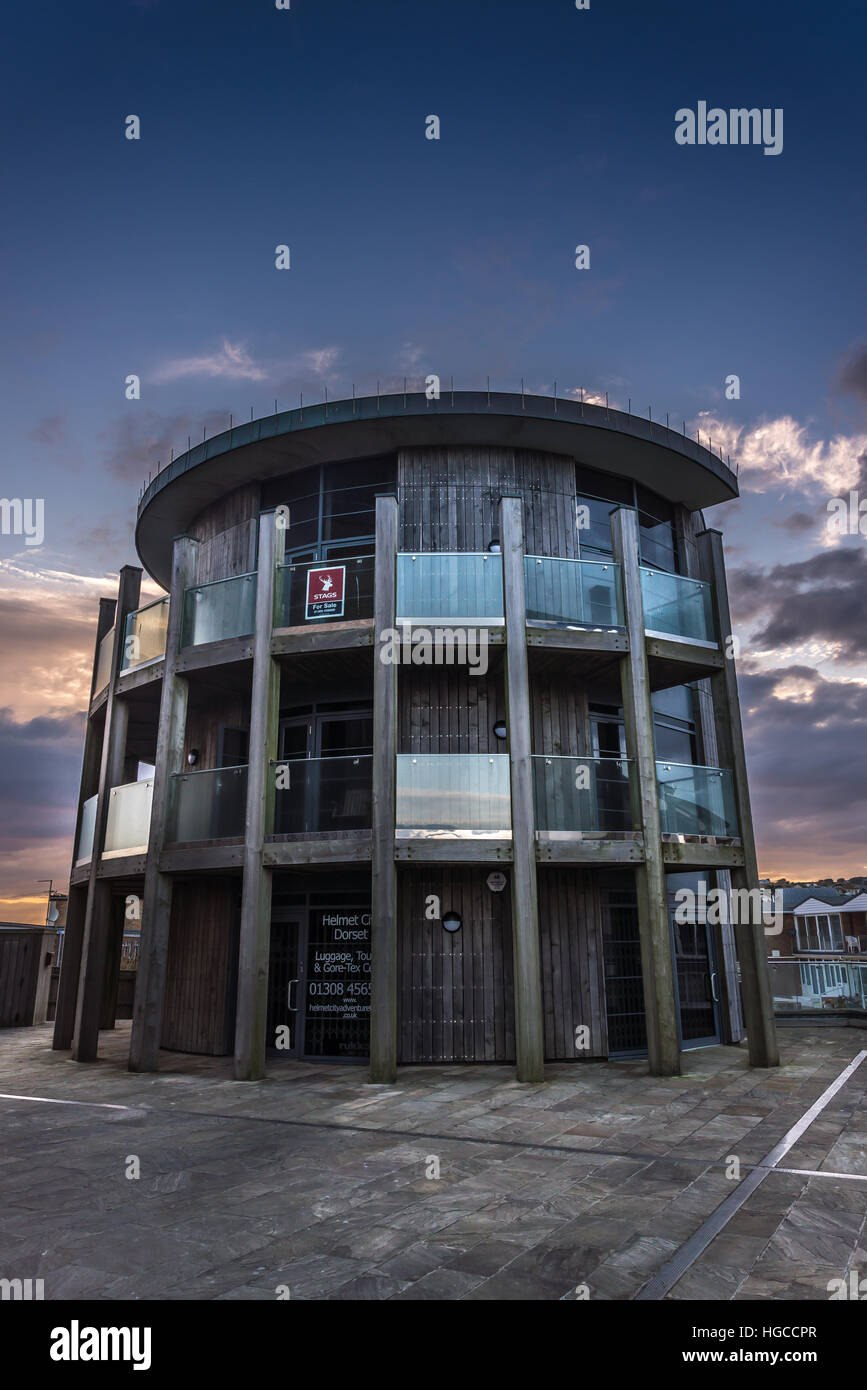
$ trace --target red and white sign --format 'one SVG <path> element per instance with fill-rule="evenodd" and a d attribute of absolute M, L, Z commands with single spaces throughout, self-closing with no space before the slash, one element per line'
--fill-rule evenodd
<path fill-rule="evenodd" d="M 339 617 L 343 617 L 344 607 L 345 580 L 346 566 L 315 567 L 307 571 L 306 620 Z"/>

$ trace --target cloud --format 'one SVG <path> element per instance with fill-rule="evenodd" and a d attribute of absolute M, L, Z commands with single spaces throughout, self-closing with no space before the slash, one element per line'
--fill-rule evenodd
<path fill-rule="evenodd" d="M 753 567 L 733 568 L 728 577 L 733 614 L 737 622 L 748 622 L 760 618 L 764 624 L 753 632 L 745 645 L 760 651 L 798 648 L 809 642 L 829 643 L 833 657 L 848 663 L 862 663 L 867 652 L 867 549 L 861 546 L 849 546 L 821 552 L 801 561 L 777 565 L 766 571 Z"/>
<path fill-rule="evenodd" d="M 332 346 L 325 348 L 311 350 L 301 354 L 300 362 L 317 376 L 325 376 L 330 374 L 339 356 L 339 348 Z"/>
<path fill-rule="evenodd" d="M 841 364 L 838 374 L 838 382 L 841 389 L 846 392 L 857 396 L 867 402 L 867 344 L 858 344 L 851 349 Z"/>
<path fill-rule="evenodd" d="M 212 379 L 259 381 L 268 380 L 269 372 L 254 362 L 243 344 L 231 343 L 228 339 L 224 339 L 220 350 L 203 356 L 177 359 L 167 362 L 153 373 L 151 379 L 159 384 L 196 376 Z"/>
<path fill-rule="evenodd" d="M 110 473 L 121 480 L 143 482 L 149 474 L 168 464 L 172 454 L 186 451 L 188 436 L 194 443 L 201 440 L 203 428 L 209 436 L 229 428 L 229 411 L 210 410 L 199 416 L 184 412 L 166 416 L 153 411 L 134 408 L 117 418 L 98 436 L 106 445 L 106 465 Z"/>
<path fill-rule="evenodd" d="M 816 515 L 804 512 L 795 512 L 779 520 L 775 520 L 772 524 L 787 531 L 796 536 L 801 536 L 817 527 L 818 519 Z M 828 517 L 823 517 L 823 525 Z"/>
<path fill-rule="evenodd" d="M 739 462 L 739 481 L 742 488 L 761 493 L 776 487 L 784 491 L 815 490 L 827 497 L 838 496 L 857 486 L 865 471 L 867 455 L 867 434 L 838 435 L 827 441 L 810 440 L 806 427 L 788 415 L 747 428 L 722 421 L 709 412 L 701 412 L 694 423 L 719 446 Z"/>
<path fill-rule="evenodd" d="M 762 872 L 790 877 L 867 872 L 867 779 L 864 774 L 864 759 L 855 754 L 867 745 L 867 682 L 828 680 L 810 666 L 788 666 L 762 672 L 740 671 L 739 682 L 750 775 L 751 798 Z"/>
<path fill-rule="evenodd" d="M 61 416 L 56 415 L 44 417 L 34 429 L 28 433 L 28 437 L 38 443 L 46 445 L 55 445 L 66 441 L 66 425 L 64 420 Z"/>

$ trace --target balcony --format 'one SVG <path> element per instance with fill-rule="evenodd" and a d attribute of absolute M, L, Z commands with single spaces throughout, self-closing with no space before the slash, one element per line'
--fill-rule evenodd
<path fill-rule="evenodd" d="M 98 650 L 95 680 L 94 685 L 94 698 L 106 688 L 109 682 L 114 634 L 114 626 L 101 639 Z"/>
<path fill-rule="evenodd" d="M 246 574 L 216 581 L 187 589 L 185 593 L 181 641 L 183 648 L 251 634 L 255 631 L 257 573 L 251 572 Z"/>
<path fill-rule="evenodd" d="M 106 826 L 105 841 L 102 858 L 108 858 L 131 854 L 143 854 L 147 852 L 150 828 L 153 787 L 153 778 L 115 787 L 110 790 Z"/>
<path fill-rule="evenodd" d="M 169 601 L 167 596 L 130 613 L 126 617 L 121 665 L 122 672 L 162 658 L 165 654 Z"/>
<path fill-rule="evenodd" d="M 507 839 L 511 837 L 511 811 L 509 757 L 504 754 L 427 755 L 419 754 L 399 754 L 396 760 L 396 834 L 398 838 Z"/>
<path fill-rule="evenodd" d="M 648 635 L 716 646 L 710 585 L 705 582 L 675 574 L 642 567 L 640 571 L 643 602 L 645 631 Z"/>
<path fill-rule="evenodd" d="M 278 566 L 275 608 L 275 627 L 295 627 L 304 625 L 372 618 L 374 599 L 375 556 L 371 554 L 337 561 L 333 566 L 321 561 L 309 563 L 289 563 Z"/>
<path fill-rule="evenodd" d="M 820 1014 L 837 1014 L 854 1011 L 867 1012 L 867 963 L 848 962 L 838 959 L 822 961 L 769 960 L 768 964 L 775 1011 L 777 1015 Z"/>
<path fill-rule="evenodd" d="M 525 559 L 526 620 L 578 627 L 608 627 L 622 626 L 624 622 L 619 564 L 609 562 L 551 558 L 527 555 Z"/>
<path fill-rule="evenodd" d="M 330 834 L 338 837 L 341 833 L 370 829 L 372 825 L 372 755 L 358 755 L 327 758 L 282 760 L 271 764 L 275 780 L 274 835 L 301 836 L 308 834 Z"/>
<path fill-rule="evenodd" d="M 656 764 L 662 832 L 675 835 L 735 838 L 739 835 L 731 771 L 726 769 L 662 762 Z"/>
<path fill-rule="evenodd" d="M 465 625 L 495 625 L 504 623 L 502 557 L 498 553 L 400 553 L 397 558 L 397 620 L 430 624 L 447 621 L 459 621 Z"/>
<path fill-rule="evenodd" d="M 167 823 L 167 842 L 178 843 L 209 841 L 237 838 L 244 835 L 248 768 L 244 765 L 173 774 L 170 787 Z"/>
<path fill-rule="evenodd" d="M 548 755 L 534 755 L 532 759 L 536 829 L 545 839 L 573 839 L 585 836 L 626 835 L 633 830 L 631 762 L 626 759 Z"/>
<path fill-rule="evenodd" d="M 94 795 L 83 803 L 81 817 L 78 841 L 75 857 L 76 866 L 89 862 L 92 858 L 97 804 L 97 795 Z"/>

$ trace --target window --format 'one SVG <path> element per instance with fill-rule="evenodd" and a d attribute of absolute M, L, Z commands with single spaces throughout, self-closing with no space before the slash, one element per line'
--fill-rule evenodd
<path fill-rule="evenodd" d="M 248 763 L 249 734 L 247 730 L 225 726 L 220 726 L 219 734 L 218 767 L 228 767 L 243 766 Z"/>
<path fill-rule="evenodd" d="M 798 949 L 802 951 L 843 951 L 843 938 L 840 915 L 835 913 L 825 914 L 807 915 L 795 918 Z"/>
<path fill-rule="evenodd" d="M 587 509 L 577 517 L 579 547 L 582 557 L 590 559 L 611 553 L 610 514 L 619 506 L 637 511 L 640 553 L 643 562 L 664 571 L 677 573 L 679 569 L 673 506 L 663 498 L 631 480 L 605 474 L 578 465 L 576 469 L 577 506 Z"/>
<path fill-rule="evenodd" d="M 377 494 L 393 490 L 395 485 L 395 464 L 392 455 L 362 460 L 328 464 L 306 469 L 266 483 L 262 490 L 262 509 L 285 505 L 289 507 L 289 523 L 286 536 L 286 559 L 335 560 L 351 556 L 372 554 L 375 529 L 375 503 Z"/>

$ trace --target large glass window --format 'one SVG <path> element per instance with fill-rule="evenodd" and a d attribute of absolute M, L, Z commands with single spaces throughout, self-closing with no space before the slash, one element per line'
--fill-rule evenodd
<path fill-rule="evenodd" d="M 580 554 L 585 558 L 611 554 L 610 515 L 617 507 L 627 507 L 637 512 L 641 558 L 647 564 L 669 572 L 679 572 L 678 552 L 674 522 L 674 509 L 671 504 L 648 489 L 629 480 L 576 466 L 577 508 L 576 522 Z"/>
<path fill-rule="evenodd" d="M 395 461 L 391 455 L 363 460 L 328 464 L 306 469 L 266 483 L 262 491 L 262 509 L 285 505 L 290 510 L 285 544 L 287 559 L 334 560 L 372 553 L 375 529 L 375 498 L 380 493 L 393 490 L 395 485 Z"/>
<path fill-rule="evenodd" d="M 843 951 L 843 938 L 840 915 L 835 913 L 808 915 L 795 918 L 798 947 L 800 951 Z"/>

